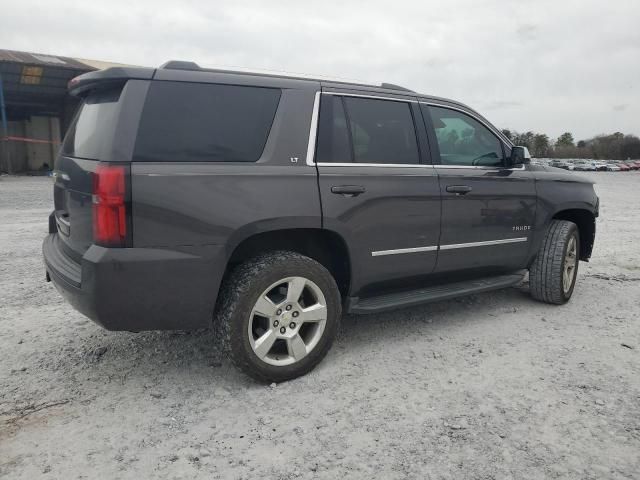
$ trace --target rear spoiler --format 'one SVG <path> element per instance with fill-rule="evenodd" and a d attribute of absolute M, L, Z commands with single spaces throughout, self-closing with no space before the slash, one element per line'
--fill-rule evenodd
<path fill-rule="evenodd" d="M 92 90 L 123 84 L 130 79 L 151 80 L 155 73 L 155 69 L 151 68 L 135 67 L 113 67 L 86 73 L 73 78 L 69 81 L 68 86 L 69 93 L 73 96 L 81 96 Z"/>

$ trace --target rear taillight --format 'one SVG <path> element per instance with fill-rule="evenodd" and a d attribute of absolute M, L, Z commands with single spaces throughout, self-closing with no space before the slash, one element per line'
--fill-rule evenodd
<path fill-rule="evenodd" d="M 94 243 L 107 247 L 126 247 L 127 231 L 127 198 L 126 194 L 127 182 L 127 176 L 126 167 L 121 165 L 111 165 L 99 164 L 94 174 L 93 189 L 93 231 Z"/>

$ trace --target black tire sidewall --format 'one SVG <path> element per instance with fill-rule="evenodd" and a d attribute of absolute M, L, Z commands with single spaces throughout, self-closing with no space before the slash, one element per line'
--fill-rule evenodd
<path fill-rule="evenodd" d="M 288 257 L 286 262 L 267 262 L 265 268 L 261 268 L 247 283 L 247 287 L 240 297 L 229 320 L 229 349 L 234 361 L 241 369 L 256 379 L 266 381 L 284 381 L 303 375 L 315 367 L 324 357 L 330 348 L 339 328 L 341 309 L 341 301 L 339 291 L 331 274 L 321 265 L 310 258 L 295 254 Z M 321 339 L 311 352 L 299 362 L 284 366 L 276 366 L 265 363 L 254 353 L 249 342 L 248 331 L 251 311 L 260 295 L 271 285 L 285 278 L 299 276 L 314 282 L 324 294 L 327 305 L 327 319 Z"/>

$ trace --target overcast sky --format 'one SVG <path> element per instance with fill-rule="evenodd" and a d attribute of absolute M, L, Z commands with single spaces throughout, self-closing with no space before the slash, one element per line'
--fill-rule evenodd
<path fill-rule="evenodd" d="M 4 4 L 0 24 L 0 48 L 144 65 L 157 66 L 169 59 L 193 60 L 208 67 L 238 67 L 320 75 L 377 83 L 384 81 L 402 85 L 420 92 L 453 98 L 477 109 L 499 127 L 544 132 L 555 138 L 568 129 L 578 139 L 616 131 L 640 135 L 640 0 L 522 0 L 372 1 L 361 2 L 331 1 L 176 1 L 144 0 L 117 2 L 21 0 Z"/>

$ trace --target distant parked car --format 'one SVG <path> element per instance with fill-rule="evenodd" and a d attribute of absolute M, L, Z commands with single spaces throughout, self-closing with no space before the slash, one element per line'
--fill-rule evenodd
<path fill-rule="evenodd" d="M 574 168 L 573 164 L 567 161 L 561 160 L 552 160 L 549 165 L 553 167 L 560 168 L 567 170 L 573 170 Z"/>
<path fill-rule="evenodd" d="M 595 166 L 594 162 L 580 161 L 582 162 L 576 162 L 574 166 L 574 169 L 578 171 L 595 171 L 597 170 Z"/>
<path fill-rule="evenodd" d="M 606 171 L 607 169 L 608 164 L 606 162 L 600 161 L 594 161 L 592 163 L 597 171 Z"/>
<path fill-rule="evenodd" d="M 624 163 L 632 170 L 640 170 L 640 161 L 627 161 L 625 162 Z"/>
<path fill-rule="evenodd" d="M 607 171 L 620 171 L 622 170 L 620 166 L 615 163 L 609 163 L 607 166 Z"/>
<path fill-rule="evenodd" d="M 619 162 L 615 165 L 622 171 L 630 171 L 631 169 L 630 165 L 629 167 L 625 162 Z"/>

